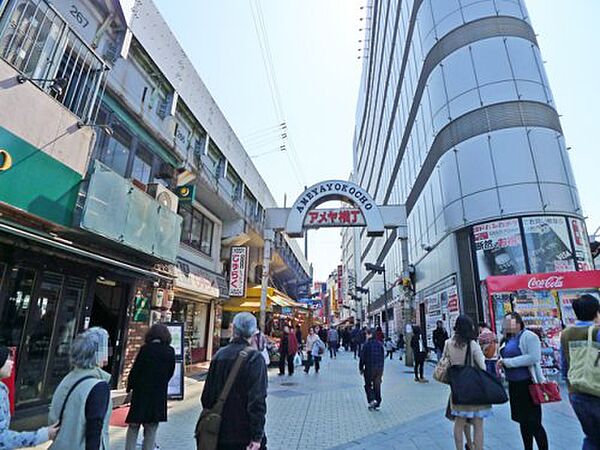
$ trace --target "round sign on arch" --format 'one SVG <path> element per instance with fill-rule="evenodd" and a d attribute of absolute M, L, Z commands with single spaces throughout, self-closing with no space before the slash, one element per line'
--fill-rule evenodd
<path fill-rule="evenodd" d="M 302 237 L 304 233 L 304 226 L 305 218 L 309 211 L 328 201 L 335 200 L 339 200 L 352 204 L 360 210 L 365 219 L 368 236 L 382 236 L 384 233 L 384 221 L 380 210 L 371 196 L 367 191 L 354 183 L 340 180 L 328 180 L 316 184 L 305 190 L 296 200 L 290 210 L 287 220 L 285 231 L 291 237 Z"/>

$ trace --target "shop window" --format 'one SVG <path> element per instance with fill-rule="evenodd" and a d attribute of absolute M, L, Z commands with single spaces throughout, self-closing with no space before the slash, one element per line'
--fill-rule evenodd
<path fill-rule="evenodd" d="M 529 217 L 523 218 L 523 227 L 531 273 L 564 272 L 575 270 L 575 262 L 566 221 L 565 217 L 555 216 L 541 216 L 539 217 Z"/>
<path fill-rule="evenodd" d="M 8 297 L 4 303 L 0 325 L 0 345 L 11 347 L 19 347 L 21 340 L 22 333 L 30 304 L 35 278 L 35 271 L 30 269 L 21 268 L 15 267 L 6 274 L 7 280 L 7 289 Z"/>
<path fill-rule="evenodd" d="M 152 169 L 154 161 L 154 157 L 152 153 L 144 146 L 140 145 L 137 149 L 133 159 L 131 174 L 131 178 L 139 181 L 144 184 L 148 184 L 152 178 L 151 177 L 152 173 Z"/>
<path fill-rule="evenodd" d="M 213 239 L 214 223 L 200 212 L 188 206 L 184 206 L 179 209 L 179 214 L 183 217 L 182 242 L 196 249 L 209 256 L 212 254 L 212 243 Z"/>

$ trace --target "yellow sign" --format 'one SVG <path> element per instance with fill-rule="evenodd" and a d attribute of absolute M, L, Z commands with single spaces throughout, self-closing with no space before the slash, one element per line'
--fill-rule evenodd
<path fill-rule="evenodd" d="M 6 150 L 2 149 L 0 149 L 0 172 L 9 170 L 12 166 L 12 158 L 10 154 Z"/>

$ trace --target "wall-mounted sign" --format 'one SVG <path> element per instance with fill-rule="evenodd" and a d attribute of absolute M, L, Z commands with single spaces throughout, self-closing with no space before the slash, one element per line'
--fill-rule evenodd
<path fill-rule="evenodd" d="M 305 218 L 304 227 L 309 228 L 334 227 L 365 226 L 366 222 L 364 217 L 360 209 L 350 208 L 341 208 L 337 209 L 316 209 L 308 212 Z"/>
<path fill-rule="evenodd" d="M 246 293 L 246 285 L 247 259 L 248 247 L 231 247 L 230 269 L 229 292 L 230 297 L 244 297 Z"/>
<path fill-rule="evenodd" d="M 337 301 L 339 305 L 343 303 L 343 267 L 342 265 L 338 265 L 337 270 L 337 283 L 338 293 L 338 297 Z"/>
<path fill-rule="evenodd" d="M 556 216 L 541 216 L 537 217 L 529 217 L 523 218 L 523 225 L 531 270 L 531 272 L 537 273 L 556 272 L 566 272 L 575 270 L 575 264 L 566 221 L 564 217 Z"/>
<path fill-rule="evenodd" d="M 195 197 L 195 193 L 196 187 L 194 184 L 185 184 L 187 185 L 180 186 L 176 188 L 176 194 L 178 197 L 180 202 L 192 202 Z"/>
<path fill-rule="evenodd" d="M 526 272 L 524 251 L 523 250 L 519 224 L 518 219 L 509 219 L 477 225 L 473 227 L 473 238 L 477 259 L 480 279 L 485 280 L 488 276 L 521 274 Z"/>
<path fill-rule="evenodd" d="M 9 170 L 12 166 L 12 158 L 9 152 L 3 149 L 0 149 L 0 172 Z"/>
<path fill-rule="evenodd" d="M 175 287 L 207 296 L 217 298 L 220 296 L 220 291 L 216 279 L 209 280 L 202 272 L 202 269 L 192 264 L 183 261 L 178 258 L 174 271 L 176 277 L 174 283 Z"/>

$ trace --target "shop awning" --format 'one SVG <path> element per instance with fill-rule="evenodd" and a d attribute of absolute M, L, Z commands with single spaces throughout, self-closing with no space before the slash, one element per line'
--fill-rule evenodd
<path fill-rule="evenodd" d="M 256 286 L 247 289 L 246 297 L 240 298 L 233 298 L 223 303 L 223 310 L 226 311 L 239 312 L 243 311 L 252 312 L 256 312 L 260 310 L 261 286 Z M 296 302 L 285 294 L 275 288 L 269 287 L 267 293 L 267 311 L 272 311 L 273 305 L 280 307 L 299 308 L 306 309 L 306 305 L 301 303 Z"/>

